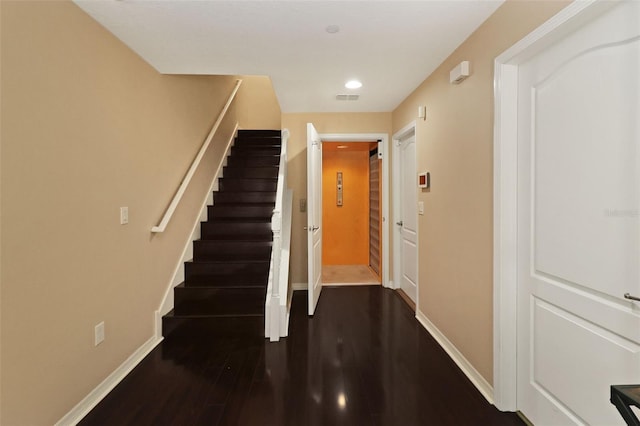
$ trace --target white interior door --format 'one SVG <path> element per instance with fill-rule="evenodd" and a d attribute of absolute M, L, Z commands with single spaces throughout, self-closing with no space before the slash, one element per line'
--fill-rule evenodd
<path fill-rule="evenodd" d="M 519 68 L 518 119 L 518 279 L 517 406 L 537 426 L 578 424 L 607 425 L 625 424 L 609 400 L 609 385 L 640 383 L 640 304 L 623 298 L 624 293 L 640 296 L 639 246 L 640 178 L 640 2 L 620 3 L 535 56 Z"/>
<path fill-rule="evenodd" d="M 313 316 L 322 288 L 322 172 L 322 142 L 316 130 L 312 124 L 308 122 L 307 127 L 307 223 L 308 245 L 308 314 Z"/>
<path fill-rule="evenodd" d="M 399 227 L 400 243 L 400 270 L 400 287 L 415 304 L 417 297 L 417 277 L 418 273 L 417 260 L 418 253 L 417 246 L 417 183 L 415 134 L 400 141 L 400 220 L 395 223 Z"/>

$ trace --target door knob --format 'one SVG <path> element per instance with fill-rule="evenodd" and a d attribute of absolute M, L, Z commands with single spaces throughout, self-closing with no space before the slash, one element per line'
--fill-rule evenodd
<path fill-rule="evenodd" d="M 312 227 L 311 231 L 315 231 L 319 229 L 320 228 L 315 226 L 313 227 Z"/>
<path fill-rule="evenodd" d="M 624 296 L 625 299 L 636 301 L 640 301 L 640 297 L 633 296 L 628 293 L 625 293 Z"/>
<path fill-rule="evenodd" d="M 396 222 L 396 225 L 403 226 L 403 221 L 398 221 L 400 222 Z"/>

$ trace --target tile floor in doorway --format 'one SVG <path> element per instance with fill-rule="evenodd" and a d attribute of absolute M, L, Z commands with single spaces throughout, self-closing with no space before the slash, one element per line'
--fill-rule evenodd
<path fill-rule="evenodd" d="M 365 285 L 380 284 L 380 280 L 367 265 L 324 265 L 322 269 L 322 282 L 326 285 Z"/>

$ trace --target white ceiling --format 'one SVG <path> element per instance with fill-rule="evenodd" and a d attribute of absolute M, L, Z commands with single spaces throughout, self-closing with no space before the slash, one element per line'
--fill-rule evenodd
<path fill-rule="evenodd" d="M 160 72 L 170 74 L 237 74 L 270 76 L 283 112 L 390 112 L 405 98 L 458 46 L 489 16 L 499 7 L 503 0 L 387 1 L 311 1 L 299 0 L 279 1 L 159 0 L 74 0 L 77 4 Z M 355 78 L 361 80 L 364 85 L 361 89 L 350 90 L 343 87 L 346 81 Z M 336 101 L 336 94 L 360 94 L 359 101 Z M 339 33 L 329 34 L 324 30 L 330 25 L 339 25 Z"/>

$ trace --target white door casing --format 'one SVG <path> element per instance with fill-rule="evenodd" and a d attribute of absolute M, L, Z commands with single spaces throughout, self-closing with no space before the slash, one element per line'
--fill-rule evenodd
<path fill-rule="evenodd" d="M 312 124 L 308 122 L 307 127 L 307 225 L 308 247 L 308 314 L 313 315 L 321 293 L 322 287 L 322 186 L 322 143 L 320 137 Z"/>
<path fill-rule="evenodd" d="M 570 6 L 547 25 L 496 60 L 496 92 L 495 259 L 495 398 L 499 409 L 520 410 L 536 424 L 620 424 L 622 419 L 608 400 L 609 384 L 640 383 L 640 307 L 622 297 L 623 293 L 640 294 L 640 227 L 638 221 L 640 202 L 640 131 L 636 123 L 640 110 L 640 53 L 640 3 Z M 506 306 L 516 301 L 516 311 Z"/>
<path fill-rule="evenodd" d="M 394 263 L 395 287 L 403 290 L 417 305 L 418 295 L 418 244 L 417 221 L 417 187 L 415 121 L 406 126 L 394 135 L 394 231 L 394 248 Z"/>

